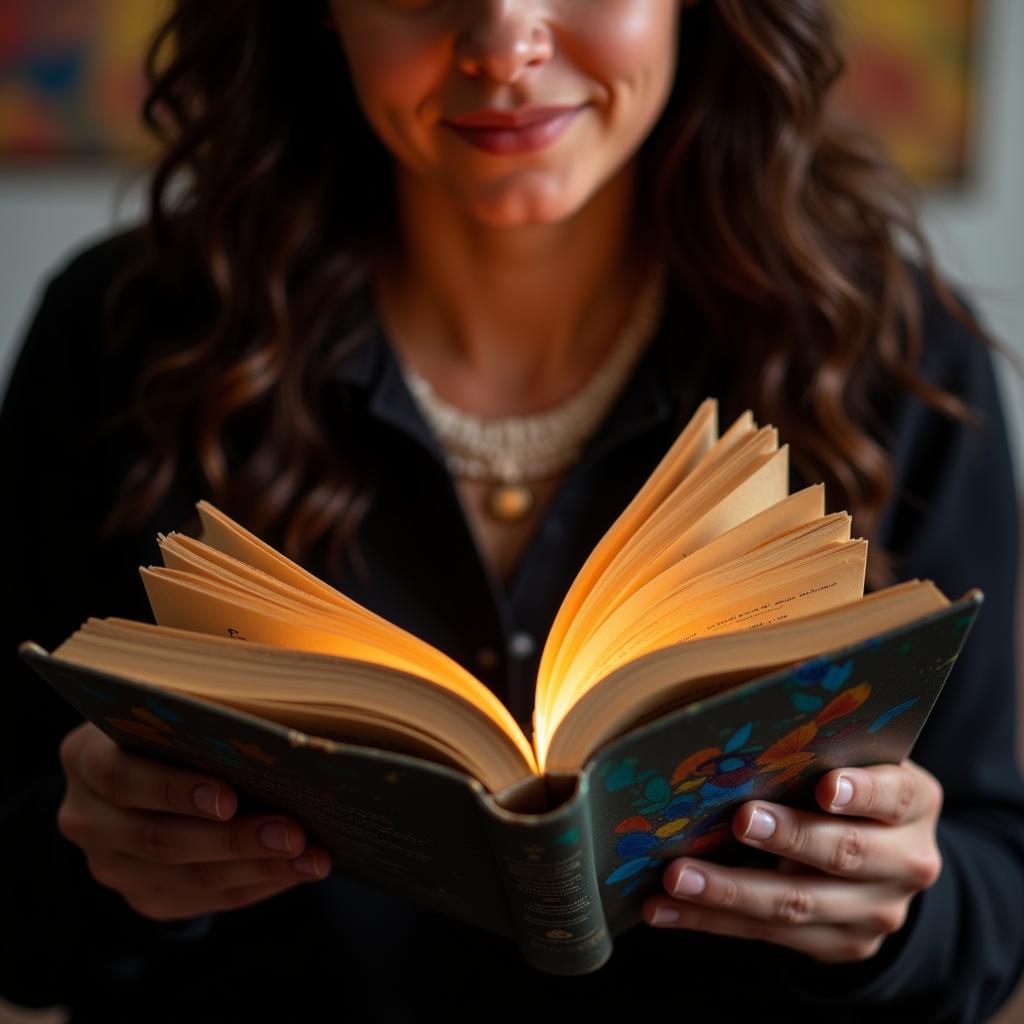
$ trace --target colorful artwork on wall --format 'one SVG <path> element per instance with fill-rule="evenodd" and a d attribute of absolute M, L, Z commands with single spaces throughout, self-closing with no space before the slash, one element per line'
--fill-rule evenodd
<path fill-rule="evenodd" d="M 0 156 L 4 158 L 97 157 L 131 158 L 144 156 L 148 145 L 140 123 L 140 106 L 145 87 L 141 59 L 164 6 L 157 0 L 1 0 L 0 5 Z"/>
<path fill-rule="evenodd" d="M 837 14 L 840 36 L 849 66 L 836 88 L 835 99 L 840 108 L 881 139 L 888 155 L 922 185 L 954 184 L 962 181 L 970 172 L 970 142 L 976 98 L 973 53 L 976 41 L 977 1 L 970 0 L 832 0 Z"/>
<path fill-rule="evenodd" d="M 140 105 L 144 91 L 142 56 L 167 0 L 4 0 L 0 5 L 0 158 L 62 156 L 136 158 L 145 156 L 150 144 L 140 125 Z M 838 104 L 880 137 L 894 160 L 924 184 L 962 180 L 969 164 L 969 135 L 975 98 L 971 55 L 974 44 L 977 0 L 828 0 L 835 7 L 849 68 L 835 91 Z"/>

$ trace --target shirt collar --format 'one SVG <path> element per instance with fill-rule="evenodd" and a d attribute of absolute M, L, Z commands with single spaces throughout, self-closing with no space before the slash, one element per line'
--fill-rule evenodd
<path fill-rule="evenodd" d="M 643 431 L 676 416 L 679 430 L 704 396 L 701 392 L 702 368 L 706 365 L 707 349 L 682 310 L 669 293 L 658 330 L 635 365 L 616 402 L 586 448 L 584 458 L 594 458 Z M 334 365 L 331 375 L 349 389 L 364 395 L 366 413 L 410 435 L 444 464 L 444 453 L 406 385 L 390 342 L 380 322 L 375 320 L 361 338 Z"/>

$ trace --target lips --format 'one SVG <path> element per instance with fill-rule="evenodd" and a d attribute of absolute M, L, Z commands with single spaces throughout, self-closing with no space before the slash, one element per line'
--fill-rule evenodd
<path fill-rule="evenodd" d="M 493 155 L 508 155 L 532 152 L 544 148 L 556 140 L 573 122 L 585 105 L 520 108 L 514 111 L 486 110 L 458 116 L 443 123 L 467 142 L 476 148 Z"/>
<path fill-rule="evenodd" d="M 477 129 L 494 129 L 517 130 L 576 110 L 579 106 L 565 105 L 551 105 L 519 108 L 511 110 L 489 109 L 472 112 L 447 119 L 453 126 Z"/>

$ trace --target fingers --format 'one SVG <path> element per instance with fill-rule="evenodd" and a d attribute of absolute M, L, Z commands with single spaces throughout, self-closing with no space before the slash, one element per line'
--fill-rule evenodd
<path fill-rule="evenodd" d="M 59 752 L 69 783 L 56 817 L 59 832 L 82 849 L 96 881 L 119 892 L 134 910 L 155 920 L 175 920 L 251 904 L 300 883 L 326 877 L 332 866 L 329 852 L 307 847 L 303 826 L 278 815 L 247 815 L 233 819 L 238 803 L 231 788 L 201 775 L 126 752 L 89 722 L 66 735 Z M 224 798 L 219 809 L 225 820 L 204 820 L 208 813 L 195 803 L 196 791 L 215 788 Z"/>
<path fill-rule="evenodd" d="M 168 765 L 124 751 L 91 723 L 85 723 L 92 728 L 89 733 L 77 728 L 66 736 L 60 747 L 60 758 L 66 774 L 79 780 L 107 803 L 126 808 L 135 808 L 222 820 L 230 818 L 237 808 L 237 798 L 231 787 L 220 781 L 189 770 Z"/>
<path fill-rule="evenodd" d="M 208 822 L 177 814 L 122 809 L 110 803 L 83 786 L 70 793 L 58 811 L 57 824 L 62 835 L 84 848 L 99 848 L 126 854 L 151 862 L 174 864 L 298 856 L 304 849 L 306 838 L 301 826 L 278 816 L 248 815 L 230 822 Z"/>
<path fill-rule="evenodd" d="M 678 909 L 683 905 L 694 905 L 748 916 L 766 924 L 785 926 L 816 924 L 835 925 L 855 925 L 860 928 L 886 933 L 898 930 L 904 923 L 904 889 L 891 883 L 877 882 L 855 882 L 826 875 L 781 874 L 776 870 L 733 867 L 725 870 L 704 862 L 697 864 L 681 858 L 670 863 L 663 875 L 663 885 L 676 902 L 663 900 L 653 905 Z M 693 892 L 700 877 L 704 879 L 703 889 Z"/>
<path fill-rule="evenodd" d="M 823 962 L 849 962 L 873 957 L 886 937 L 904 926 L 913 893 L 934 884 L 942 869 L 942 858 L 936 842 L 936 826 L 943 800 L 942 784 L 928 772 L 908 759 L 901 764 L 832 771 L 820 780 L 815 793 L 826 814 L 756 801 L 742 805 L 732 819 L 733 833 L 743 842 L 779 856 L 774 870 L 721 866 L 689 858 L 671 860 L 662 878 L 669 896 L 654 896 L 644 905 L 644 918 L 654 926 L 687 928 L 743 938 L 764 940 L 799 950 Z M 835 800 L 841 775 L 852 783 L 841 801 Z"/>
<path fill-rule="evenodd" d="M 822 814 L 759 801 L 743 804 L 732 819 L 733 834 L 745 843 L 832 875 L 861 880 L 892 880 L 911 892 L 932 886 L 942 871 L 942 858 L 935 839 L 935 826 L 941 807 L 941 786 L 927 771 L 906 763 L 900 766 L 882 765 L 869 768 L 840 770 L 822 779 L 817 791 L 820 800 L 830 803 L 839 774 L 856 778 L 847 808 L 862 808 L 884 818 L 880 821 L 867 817 L 853 817 L 852 811 L 841 814 Z"/>
<path fill-rule="evenodd" d="M 199 914 L 244 906 L 302 883 L 315 881 L 326 876 L 329 858 L 321 851 L 307 851 L 307 855 L 297 861 L 314 861 L 309 866 L 313 873 L 302 870 L 295 859 L 266 859 L 231 862 L 201 862 L 185 865 L 157 865 L 119 852 L 88 858 L 90 871 L 99 883 L 122 893 L 134 910 L 156 920 L 173 920 L 193 917 Z"/>
<path fill-rule="evenodd" d="M 743 806 L 733 819 L 733 833 L 745 843 L 802 863 L 831 875 L 867 881 L 894 881 L 908 890 L 927 888 L 937 880 L 942 866 L 941 856 L 933 837 L 910 827 L 894 828 L 863 819 L 840 819 L 779 805 L 758 803 Z"/>
<path fill-rule="evenodd" d="M 854 815 L 895 824 L 906 823 L 928 815 L 939 816 L 943 800 L 943 787 L 934 775 L 908 758 L 899 765 L 882 764 L 861 768 L 842 768 L 828 773 L 817 783 L 816 796 L 823 809 L 835 814 Z M 848 785 L 841 783 L 844 778 Z"/>
<path fill-rule="evenodd" d="M 765 941 L 797 950 L 825 963 L 854 962 L 870 958 L 876 954 L 886 936 L 876 932 L 864 931 L 856 927 L 821 924 L 791 925 L 774 923 L 731 911 L 697 905 L 656 903 L 644 910 L 644 916 L 649 922 L 663 927 L 691 929 L 734 937 Z M 655 907 L 660 909 L 665 916 L 654 920 Z M 672 920 L 667 920 L 668 910 L 673 912 Z"/>

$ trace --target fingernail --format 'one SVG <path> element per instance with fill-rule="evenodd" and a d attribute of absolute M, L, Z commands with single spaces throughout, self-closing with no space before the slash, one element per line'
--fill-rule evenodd
<path fill-rule="evenodd" d="M 776 826 L 776 819 L 772 814 L 761 808 L 756 808 L 753 812 L 747 828 L 742 838 L 761 840 L 769 838 L 774 833 Z"/>
<path fill-rule="evenodd" d="M 315 877 L 319 877 L 325 873 L 320 861 L 315 853 L 306 852 L 294 860 L 293 864 L 296 869 L 302 873 Z"/>
<path fill-rule="evenodd" d="M 703 891 L 706 886 L 706 877 L 701 871 L 687 865 L 682 871 L 673 891 L 678 895 L 694 895 Z"/>
<path fill-rule="evenodd" d="M 832 801 L 832 806 L 841 807 L 850 803 L 853 795 L 853 787 L 849 778 L 845 776 L 840 776 L 837 783 L 835 795 Z"/>
<path fill-rule="evenodd" d="M 262 827 L 259 834 L 262 843 L 269 849 L 276 852 L 291 852 L 292 848 L 288 829 L 282 821 L 271 821 Z"/>
<path fill-rule="evenodd" d="M 318 855 L 314 853 L 304 853 L 301 857 L 297 857 L 291 862 L 295 865 L 295 869 L 316 879 L 322 879 L 331 869 L 331 862 L 329 858 L 325 865 L 323 855 Z"/>
<path fill-rule="evenodd" d="M 658 925 L 672 923 L 679 919 L 679 911 L 673 908 L 665 906 L 659 906 L 654 913 L 652 917 L 652 924 Z"/>
<path fill-rule="evenodd" d="M 216 787 L 206 784 L 197 787 L 194 792 L 194 803 L 199 810 L 212 817 L 220 818 L 219 793 Z"/>

